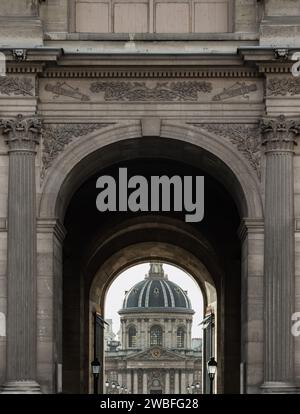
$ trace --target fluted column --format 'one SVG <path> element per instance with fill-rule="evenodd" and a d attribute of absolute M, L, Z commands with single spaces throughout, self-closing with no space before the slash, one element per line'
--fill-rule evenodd
<path fill-rule="evenodd" d="M 0 125 L 9 148 L 9 183 L 8 206 L 8 248 L 7 264 L 8 279 L 7 328 L 7 380 L 3 388 L 3 393 L 34 393 L 39 392 L 39 387 L 36 381 L 36 248 L 36 200 L 35 177 L 35 165 L 36 145 L 38 144 L 41 127 L 40 121 L 35 118 L 25 118 L 19 114 L 16 119 L 2 120 Z"/>
<path fill-rule="evenodd" d="M 264 370 L 264 382 L 263 386 L 264 392 L 287 392 L 292 389 L 294 380 L 293 363 L 294 354 L 293 349 L 293 338 L 291 334 L 291 318 L 294 307 L 294 281 L 295 277 L 294 260 L 294 196 L 293 159 L 295 138 L 300 129 L 300 124 L 297 125 L 295 121 L 287 119 L 282 115 L 275 119 L 264 119 L 261 123 L 263 141 L 266 157 L 265 206 L 265 249 L 264 268 L 265 340 L 264 359 L 265 363 Z"/>

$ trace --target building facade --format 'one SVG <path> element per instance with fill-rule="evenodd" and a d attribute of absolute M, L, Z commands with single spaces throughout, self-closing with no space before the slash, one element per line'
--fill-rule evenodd
<path fill-rule="evenodd" d="M 174 283 L 169 281 L 163 270 L 162 264 L 154 262 L 150 264 L 150 269 L 144 280 L 132 287 L 125 295 L 123 306 L 119 312 L 121 324 L 121 340 L 119 346 L 113 342 L 109 351 L 105 353 L 105 368 L 106 392 L 111 393 L 127 392 L 146 394 L 156 393 L 169 394 L 186 393 L 190 390 L 199 393 L 202 388 L 202 364 L 201 351 L 192 349 L 192 326 L 193 312 L 187 293 Z"/>
<path fill-rule="evenodd" d="M 300 51 L 300 5 L 298 0 L 99 0 L 15 0 L 0 2 L 0 64 L 5 66 L 5 76 L 0 76 L 0 379 L 3 392 L 86 393 L 91 392 L 91 363 L 94 353 L 93 313 L 103 314 L 105 294 L 114 277 L 133 264 L 149 261 L 172 263 L 190 273 L 202 289 L 206 309 L 215 308 L 216 356 L 218 364 L 217 393 L 297 393 L 300 385 L 300 339 L 292 329 L 300 309 L 300 149 L 298 144 L 300 125 L 300 78 L 292 68 L 297 68 L 295 53 Z M 201 223 L 187 223 L 180 212 L 135 212 L 99 213 L 95 207 L 97 178 L 104 174 L 115 176 L 119 164 L 138 175 L 200 175 L 205 177 L 205 216 Z M 102 374 L 100 387 L 104 390 L 104 378 Z"/>

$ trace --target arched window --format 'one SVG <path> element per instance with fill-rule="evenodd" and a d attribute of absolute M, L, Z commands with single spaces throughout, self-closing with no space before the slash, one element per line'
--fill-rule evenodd
<path fill-rule="evenodd" d="M 131 348 L 136 348 L 136 328 L 133 326 L 131 326 L 128 331 L 128 347 Z"/>
<path fill-rule="evenodd" d="M 159 326 L 153 326 L 150 331 L 150 346 L 153 346 L 157 345 L 162 346 L 162 328 Z"/>
<path fill-rule="evenodd" d="M 185 337 L 184 328 L 180 327 L 179 329 L 178 327 L 177 334 L 177 348 L 184 348 L 184 341 Z"/>

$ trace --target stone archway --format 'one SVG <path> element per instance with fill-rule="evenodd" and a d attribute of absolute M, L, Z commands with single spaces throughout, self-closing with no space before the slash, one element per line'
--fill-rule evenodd
<path fill-rule="evenodd" d="M 214 281 L 206 266 L 196 256 L 185 249 L 173 243 L 169 242 L 165 243 L 156 241 L 133 244 L 117 252 L 106 260 L 99 269 L 94 277 L 90 286 L 90 292 L 89 296 L 90 302 L 89 312 L 87 325 L 92 326 L 92 317 L 93 311 L 97 311 L 103 314 L 105 304 L 106 296 L 112 282 L 125 270 L 130 268 L 135 265 L 149 261 L 157 261 L 177 267 L 185 271 L 198 285 L 202 293 L 204 310 L 213 302 L 216 313 L 216 320 L 221 322 L 216 323 L 217 329 L 217 336 L 216 357 L 220 362 L 220 366 L 218 378 L 218 389 L 222 393 L 223 385 L 223 375 L 222 356 L 224 353 L 224 342 L 222 341 L 224 328 L 224 322 L 222 314 L 224 309 L 224 304 L 220 295 L 216 297 L 217 293 Z M 175 234 L 177 222 L 172 221 L 167 224 L 154 222 L 147 222 L 148 229 L 153 229 L 158 230 L 166 227 Z M 128 230 L 136 228 L 142 224 L 136 223 L 128 223 Z M 214 268 L 215 275 L 221 276 L 221 269 Z M 208 252 L 206 247 L 206 254 L 207 258 L 212 252 Z M 92 354 L 92 348 L 90 343 L 90 357 Z M 104 354 L 102 356 L 103 364 L 105 363 Z M 217 290 L 220 292 L 220 285 Z M 217 307 L 218 300 L 220 307 Z M 178 238 L 180 232 L 177 233 Z"/>
<path fill-rule="evenodd" d="M 242 264 L 242 277 L 238 277 L 239 283 L 242 283 L 242 295 L 234 297 L 243 303 L 242 322 L 243 337 L 240 332 L 240 323 L 233 340 L 243 350 L 238 362 L 245 361 L 251 367 L 251 350 L 248 346 L 249 338 L 253 326 L 248 324 L 250 304 L 247 296 L 252 283 L 257 283 L 258 272 L 262 274 L 262 269 L 255 269 L 256 280 L 249 278 L 253 272 L 250 251 L 259 244 L 259 255 L 263 256 L 261 248 L 262 205 L 259 192 L 259 184 L 255 174 L 240 153 L 222 139 L 211 134 L 199 133 L 196 129 L 165 124 L 162 128 L 161 135 L 169 138 L 146 137 L 136 138 L 141 135 L 139 125 L 115 128 L 99 134 L 91 134 L 86 142 L 76 142 L 57 158 L 44 182 L 40 198 L 38 228 L 38 264 L 43 262 L 43 245 L 47 244 L 48 259 L 51 263 L 54 291 L 54 303 L 48 305 L 54 321 L 53 346 L 48 351 L 48 368 L 53 371 L 53 381 L 50 385 L 48 380 L 44 380 L 45 388 L 56 391 L 61 380 L 62 346 L 61 342 L 62 334 L 61 322 L 62 318 L 62 249 L 64 230 L 62 223 L 72 198 L 88 178 L 105 167 L 109 168 L 115 161 L 128 160 L 132 158 L 146 157 L 161 160 L 165 157 L 173 162 L 181 158 L 193 168 L 200 164 L 204 171 L 208 171 L 230 196 L 238 211 L 237 216 L 243 223 L 241 254 L 238 267 L 233 272 L 241 273 L 240 261 Z M 126 243 L 126 233 L 122 226 L 111 226 L 110 233 L 104 233 L 109 243 L 112 234 L 123 233 L 119 240 L 121 252 L 122 243 Z M 77 390 L 86 390 L 85 374 L 80 367 Z M 141 242 L 141 231 L 135 230 L 136 242 Z M 84 321 L 79 318 L 80 335 L 83 335 Z M 258 376 L 254 360 L 253 365 L 255 381 L 259 383 Z M 84 360 L 84 352 L 79 348 L 86 345 L 79 344 L 77 350 Z M 98 262 L 93 269 L 95 275 L 102 263 Z M 225 299 L 225 289 L 221 290 L 221 301 Z M 39 372 L 40 381 L 43 385 L 43 373 Z M 68 247 L 65 246 L 65 260 L 68 255 Z M 256 318 L 261 321 L 263 316 L 259 314 Z M 44 277 L 41 270 L 38 277 Z M 167 236 L 163 241 L 167 243 Z"/>

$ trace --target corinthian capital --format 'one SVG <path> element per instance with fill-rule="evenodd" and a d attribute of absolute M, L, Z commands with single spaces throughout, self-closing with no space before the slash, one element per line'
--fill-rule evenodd
<path fill-rule="evenodd" d="M 296 143 L 296 135 L 300 133 L 300 122 L 292 119 L 288 119 L 283 115 L 281 115 L 276 118 L 265 118 L 261 120 L 260 125 L 261 130 L 262 134 L 262 144 L 266 146 L 266 150 L 293 150 L 294 146 Z"/>
<path fill-rule="evenodd" d="M 22 114 L 18 114 L 15 119 L 4 119 L 0 120 L 0 127 L 6 137 L 6 142 L 10 149 L 21 150 L 34 150 L 39 141 L 42 125 L 41 119 L 35 117 L 25 118 Z"/>

